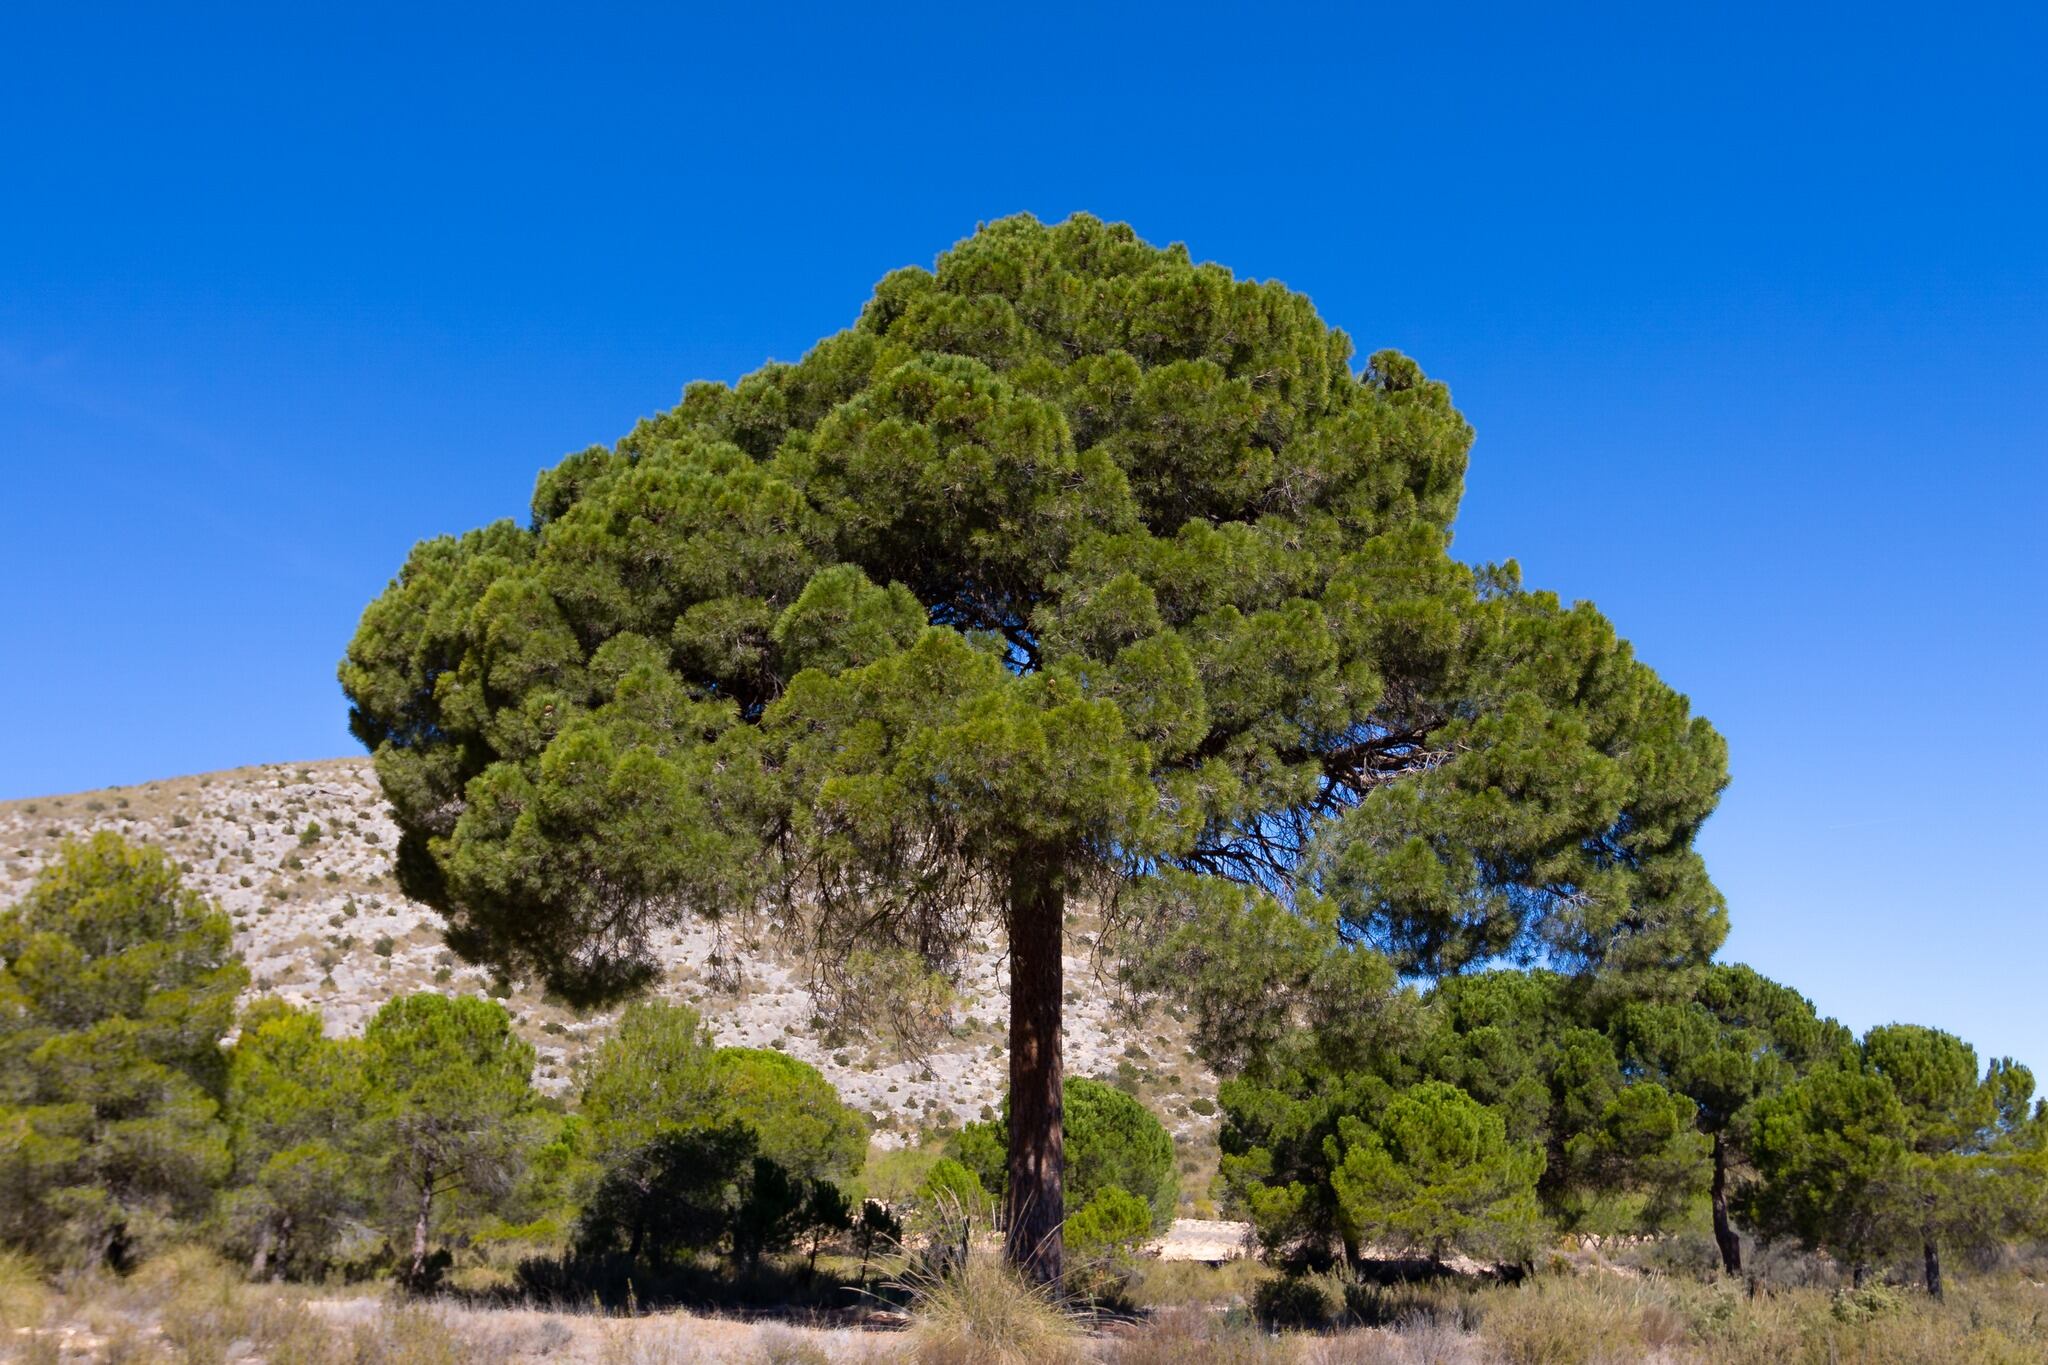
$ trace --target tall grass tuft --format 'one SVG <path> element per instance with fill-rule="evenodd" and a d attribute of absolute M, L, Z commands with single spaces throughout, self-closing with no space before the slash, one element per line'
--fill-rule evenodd
<path fill-rule="evenodd" d="M 33 1327 L 41 1323 L 50 1301 L 50 1291 L 37 1265 L 27 1257 L 15 1252 L 0 1250 L 0 1331 L 12 1333 L 19 1328 Z"/>
<path fill-rule="evenodd" d="M 909 1335 L 910 1358 L 922 1365 L 1053 1365 L 1085 1359 L 1081 1324 L 1062 1308 L 1049 1290 L 1030 1282 L 993 1256 L 971 1255 L 955 1263 L 947 1274 L 916 1273 L 903 1282 L 912 1297 L 912 1325 Z"/>

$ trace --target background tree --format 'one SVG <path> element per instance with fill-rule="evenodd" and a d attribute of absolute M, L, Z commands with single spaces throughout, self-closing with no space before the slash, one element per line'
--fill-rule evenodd
<path fill-rule="evenodd" d="M 1251 1004 L 1265 1019 L 1232 1040 L 1239 1071 L 1219 1089 L 1225 1120 L 1219 1135 L 1226 1202 L 1252 1219 L 1270 1253 L 1291 1246 L 1311 1255 L 1340 1241 L 1353 1256 L 1359 1247 L 1334 1178 L 1350 1131 L 1375 1131 L 1398 1096 L 1423 1083 L 1446 1084 L 1498 1116 L 1507 1143 L 1539 1152 L 1535 1190 L 1540 1211 L 1560 1226 L 1604 1231 L 1657 1230 L 1688 1212 L 1704 1189 L 1706 1142 L 1695 1132 L 1692 1101 L 1623 1068 L 1611 1039 L 1597 1027 L 1594 1003 L 1608 990 L 1552 971 L 1491 970 L 1442 980 L 1424 994 L 1358 973 L 1310 1007 L 1294 1000 L 1278 1011 Z M 1347 950 L 1328 928 L 1329 942 L 1280 949 L 1298 956 L 1289 978 L 1326 973 Z M 1238 955 L 1234 949 L 1214 954 L 1219 964 Z"/>
<path fill-rule="evenodd" d="M 1062 1110 L 1067 1193 L 1076 1209 L 1091 1202 L 1104 1191 L 1114 1187 L 1146 1203 L 1150 1228 L 1162 1232 L 1174 1217 L 1179 1195 L 1174 1143 L 1163 1123 L 1134 1097 L 1103 1082 L 1071 1076 L 1065 1080 Z M 1006 1102 L 995 1119 L 965 1125 L 949 1146 L 988 1191 L 1000 1196 L 1006 1193 L 1009 1110 Z"/>
<path fill-rule="evenodd" d="M 808 1232 L 819 1236 L 848 1226 L 851 1210 L 838 1185 L 858 1175 L 867 1149 L 867 1123 L 814 1067 L 772 1049 L 716 1048 L 694 1009 L 670 1003 L 638 1002 L 628 1007 L 585 1069 L 580 1105 L 597 1182 L 581 1221 L 584 1250 L 622 1249 L 633 1259 L 660 1259 L 725 1244 L 746 1264 Z"/>
<path fill-rule="evenodd" d="M 1750 1105 L 1781 1088 L 1807 1068 L 1854 1046 L 1851 1034 L 1833 1021 L 1820 1019 L 1807 999 L 1744 966 L 1715 964 L 1700 971 L 1688 999 L 1627 1001 L 1615 1014 L 1610 1026 L 1630 1073 L 1655 1079 L 1692 1102 L 1699 1130 L 1711 1140 L 1710 1203 L 1716 1242 L 1727 1273 L 1741 1272 L 1741 1243 L 1729 1219 L 1730 1168 L 1742 1155 L 1743 1123 Z"/>
<path fill-rule="evenodd" d="M 866 1157 L 869 1127 L 864 1115 L 841 1101 L 836 1090 L 814 1066 L 776 1050 L 732 1047 L 718 1050 L 711 1060 L 714 1122 L 742 1125 L 756 1134 L 760 1154 L 801 1180 L 845 1182 L 857 1176 Z"/>
<path fill-rule="evenodd" d="M 2033 1089 L 2031 1072 L 2004 1058 L 1979 1077 L 1975 1050 L 1956 1036 L 1926 1027 L 1894 1024 L 1870 1029 L 1862 1044 L 1868 1066 L 1888 1081 L 1904 1108 L 1913 1160 L 1904 1213 L 1915 1224 L 1921 1244 L 1926 1290 L 1935 1298 L 1943 1297 L 1941 1246 L 1946 1240 L 1977 1244 L 1995 1242 L 2009 1222 L 2007 1164 L 2014 1137 L 2025 1118 Z"/>
<path fill-rule="evenodd" d="M 1544 1159 L 1535 1145 L 1510 1143 L 1502 1116 L 1448 1083 L 1432 1080 L 1399 1092 L 1371 1126 L 1345 1115 L 1330 1143 L 1331 1179 L 1347 1244 L 1357 1247 L 1374 1241 L 1421 1249 L 1440 1262 L 1453 1248 L 1525 1259 L 1532 1248 L 1538 1211 L 1534 1190 Z"/>
<path fill-rule="evenodd" d="M 1471 435 L 1443 386 L 1391 351 L 1353 372 L 1351 344 L 1296 293 L 1141 243 L 1130 229 L 1080 216 L 1053 227 L 1018 217 L 988 225 L 937 261 L 884 278 L 854 328 L 731 386 L 692 384 L 678 407 L 541 475 L 529 521 L 423 543 L 363 618 L 340 675 L 403 832 L 399 864 L 405 889 L 446 912 L 457 949 L 580 998 L 628 991 L 651 977 L 650 931 L 681 916 L 773 907 L 820 952 L 906 948 L 943 967 L 989 918 L 1005 929 L 1010 961 L 1009 1253 L 1045 1279 L 1060 1273 L 1062 934 L 1067 902 L 1170 872 L 1238 883 L 1289 904 L 1326 897 L 1350 938 L 1426 975 L 1538 949 L 1566 965 L 1663 966 L 1704 958 L 1724 935 L 1724 912 L 1691 843 L 1724 782 L 1724 746 L 1590 608 L 1521 589 L 1513 568 L 1471 570 L 1446 553 Z M 1172 895 L 1128 903 L 1170 917 Z"/>
<path fill-rule="evenodd" d="M 686 1253 L 718 1249 L 728 1239 L 754 1169 L 757 1136 L 742 1126 L 668 1128 L 656 1134 L 630 1165 L 620 1164 L 606 1168 L 586 1198 L 577 1223 L 577 1249 L 586 1255 L 624 1252 L 631 1261 L 667 1265 Z"/>
<path fill-rule="evenodd" d="M 363 1084 L 361 1043 L 327 1038 L 319 1012 L 270 998 L 257 1001 L 243 1013 L 239 1037 L 229 1055 L 226 1102 L 235 1189 L 229 1221 L 233 1238 L 250 1259 L 251 1278 L 261 1278 L 273 1264 L 300 1274 L 319 1273 L 344 1222 L 366 1208 L 359 1147 L 368 1099 Z"/>
<path fill-rule="evenodd" d="M 715 1126 L 712 1069 L 715 1046 L 695 1009 L 663 1002 L 636 1002 L 628 1007 L 585 1065 L 579 1100 L 579 1114 L 587 1129 L 592 1181 L 603 1180 L 605 1207 L 616 1206 L 625 1221 L 627 1250 L 636 1260 L 642 1253 L 657 1184 L 674 1178 L 663 1167 L 668 1155 L 661 1141 L 674 1134 Z"/>
<path fill-rule="evenodd" d="M 1752 1141 L 1759 1181 L 1747 1192 L 1746 1205 L 1765 1235 L 1788 1236 L 1831 1252 L 1850 1265 L 1859 1279 L 1872 1264 L 1912 1249 L 1921 1252 L 1929 1294 L 1943 1294 L 1941 1247 L 1945 1243 L 1982 1251 L 2026 1230 L 2039 1194 L 2029 1151 L 2039 1139 L 2040 1111 L 2029 1112 L 2034 1082 L 2028 1070 L 2001 1059 L 1979 1077 L 1974 1050 L 1950 1034 L 1920 1026 L 1888 1025 L 1871 1029 L 1860 1043 L 1755 1107 Z"/>
<path fill-rule="evenodd" d="M 606 1163 L 668 1129 L 738 1125 L 755 1131 L 761 1152 L 801 1175 L 845 1179 L 857 1173 L 866 1155 L 866 1125 L 815 1067 L 774 1049 L 717 1048 L 697 1011 L 686 1005 L 653 1001 L 630 1004 L 586 1064 L 579 1102 L 580 1117 L 589 1126 L 591 1150 Z"/>
<path fill-rule="evenodd" d="M 219 1117 L 226 1070 L 221 1043 L 232 1024 L 235 999 L 249 977 L 232 945 L 229 918 L 181 882 L 176 868 L 162 852 L 102 833 L 63 844 L 20 902 L 0 913 L 0 1239 L 52 1258 L 120 1267 L 172 1224 L 203 1216 L 228 1168 L 227 1132 Z"/>
<path fill-rule="evenodd" d="M 363 1037 L 363 1079 L 370 1102 L 367 1139 L 398 1202 L 398 1217 L 410 1229 L 410 1248 L 402 1280 L 417 1288 L 429 1281 L 429 1237 L 437 1199 L 458 1192 L 487 1195 L 508 1190 L 518 1172 L 535 1098 L 530 1083 L 534 1050 L 512 1032 L 509 1012 L 492 1000 L 419 993 L 390 1000 L 370 1021 Z"/>
<path fill-rule="evenodd" d="M 1759 1179 L 1743 1193 L 1745 1214 L 1764 1237 L 1791 1237 L 1807 1247 L 1827 1250 L 1849 1266 L 1859 1284 L 1870 1266 L 1902 1248 L 1905 1232 L 1898 1210 L 1910 1180 L 1910 1135 L 1906 1111 L 1890 1084 L 1853 1055 L 1818 1067 L 1792 1085 L 1756 1103 L 1749 1144 Z"/>

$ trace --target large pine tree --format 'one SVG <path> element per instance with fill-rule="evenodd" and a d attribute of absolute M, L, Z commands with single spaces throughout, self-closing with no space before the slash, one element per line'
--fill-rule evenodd
<path fill-rule="evenodd" d="M 1352 347 L 1299 293 L 1244 279 L 1085 216 L 1051 227 L 1022 216 L 990 224 L 924 269 L 888 275 L 853 327 L 733 385 L 694 383 L 677 408 L 541 474 L 529 520 L 422 543 L 364 616 L 340 674 L 401 825 L 405 886 L 447 913 L 461 951 L 585 998 L 620 995 L 650 979 L 649 932 L 680 917 L 772 909 L 826 954 L 877 944 L 945 963 L 988 921 L 1005 931 L 1011 962 L 1010 1254 L 1043 1278 L 1060 1274 L 1062 923 L 1072 897 L 1101 894 L 1160 915 L 1217 879 L 1294 906 L 1311 896 L 1334 907 L 1351 939 L 1431 975 L 1519 952 L 1573 967 L 1698 961 L 1720 942 L 1725 915 L 1691 843 L 1724 782 L 1724 745 L 1590 608 L 1522 589 L 1513 566 L 1471 569 L 1447 553 L 1472 433 L 1443 387 L 1393 351 L 1352 369 Z"/>

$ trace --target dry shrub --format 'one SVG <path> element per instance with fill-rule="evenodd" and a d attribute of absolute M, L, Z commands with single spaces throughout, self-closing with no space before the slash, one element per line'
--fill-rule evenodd
<path fill-rule="evenodd" d="M 621 1319 L 608 1324 L 601 1339 L 597 1359 L 598 1365 L 698 1365 L 700 1357 L 695 1347 L 674 1330 L 656 1333 L 646 1329 L 646 1319 Z"/>
<path fill-rule="evenodd" d="M 1679 1309 L 1668 1303 L 1652 1301 L 1641 1304 L 1638 1331 L 1638 1335 L 1644 1346 L 1654 1351 L 1670 1352 L 1686 1344 L 1691 1339 L 1691 1325 L 1687 1316 Z"/>
<path fill-rule="evenodd" d="M 1275 1274 L 1271 1269 L 1248 1257 L 1217 1264 L 1141 1260 L 1124 1293 L 1133 1306 L 1150 1309 L 1186 1306 L 1240 1306 L 1249 1304 L 1259 1284 Z"/>
<path fill-rule="evenodd" d="M 783 1328 L 769 1327 L 762 1331 L 756 1344 L 753 1359 L 756 1365 L 830 1365 L 831 1358 L 815 1341 Z"/>
<path fill-rule="evenodd" d="M 969 1256 L 948 1274 L 916 1277 L 906 1284 L 913 1294 L 913 1320 L 909 1339 L 911 1358 L 923 1365 L 1031 1365 L 1083 1360 L 1081 1327 L 1044 1288 L 1028 1282 L 995 1257 Z"/>
<path fill-rule="evenodd" d="M 1342 1285 L 1342 1298 L 1348 1320 L 1354 1325 L 1395 1328 L 1404 1336 L 1415 1336 L 1427 1330 L 1461 1337 L 1476 1331 L 1485 1313 L 1485 1303 L 1502 1290 L 1447 1277 L 1382 1285 L 1355 1281 Z"/>
<path fill-rule="evenodd" d="M 1545 1277 L 1493 1296 L 1486 1309 L 1480 1332 L 1506 1365 L 1632 1365 L 1650 1352 L 1642 1337 L 1642 1305 L 1633 1287 L 1610 1279 Z"/>
<path fill-rule="evenodd" d="M 1378 1328 L 1358 1329 L 1315 1340 L 1300 1355 L 1301 1365 L 1476 1365 L 1480 1360 L 1476 1339 L 1436 1322 L 1422 1322 L 1413 1331 Z"/>
<path fill-rule="evenodd" d="M 1110 1365 L 1192 1365 L 1196 1362 L 1215 1362 L 1219 1365 L 1291 1365 L 1295 1355 L 1285 1341 L 1262 1334 L 1243 1323 L 1200 1308 L 1182 1307 L 1163 1311 L 1148 1322 L 1106 1343 L 1099 1358 Z"/>
<path fill-rule="evenodd" d="M 42 1273 L 32 1260 L 16 1252 L 0 1250 L 0 1329 L 12 1334 L 18 1328 L 31 1327 L 41 1323 L 47 1310 L 51 1295 Z"/>
<path fill-rule="evenodd" d="M 379 1365 L 460 1365 L 478 1358 L 431 1309 L 418 1305 L 397 1303 L 365 1324 L 355 1326 L 347 1339 L 352 1355 L 334 1354 L 304 1357 L 305 1365 L 354 1365 L 375 1362 Z M 281 1356 L 274 1365 L 288 1365 Z"/>

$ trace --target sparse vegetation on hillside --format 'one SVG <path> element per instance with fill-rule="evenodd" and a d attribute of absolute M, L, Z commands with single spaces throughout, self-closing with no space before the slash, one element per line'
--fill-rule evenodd
<path fill-rule="evenodd" d="M 397 830 L 364 760 L 241 769 L 86 794 L 0 804 L 0 905 L 19 897 L 64 839 L 103 830 L 163 848 L 189 886 L 226 910 L 253 981 L 244 999 L 267 995 L 318 1009 L 330 1030 L 357 1034 L 385 999 L 413 990 L 482 993 L 495 985 L 488 973 L 463 962 L 446 948 L 442 917 L 397 891 L 390 868 Z M 652 995 L 699 1008 L 720 1045 L 766 1048 L 778 1041 L 789 1055 L 817 1067 L 890 1145 L 976 1120 L 1002 1097 L 1006 1051 L 1002 1033 L 988 1025 L 1006 991 L 1005 963 L 995 951 L 967 955 L 942 1026 L 909 1039 L 924 1051 L 901 1050 L 914 1022 L 826 1017 L 806 964 L 775 940 L 716 934 L 700 925 L 656 940 L 667 973 Z M 1173 1130 L 1182 1159 L 1196 1168 L 1182 1184 L 1185 1210 L 1204 1195 L 1216 1164 L 1213 1073 L 1187 1054 L 1187 1028 L 1165 1010 L 1128 1018 L 1110 979 L 1116 958 L 1096 961 L 1092 939 L 1101 930 L 1084 905 L 1071 930 L 1070 1062 L 1077 1074 L 1111 1076 L 1134 1049 L 1143 1063 L 1135 1091 Z M 536 1049 L 535 1086 L 547 1094 L 571 1094 L 583 1063 L 619 1017 L 615 1009 L 576 1011 L 529 982 L 518 982 L 504 997 L 520 1036 Z M 304 876 L 280 888 L 242 870 L 280 861 L 294 851 L 305 860 Z M 301 850 L 297 840 L 309 820 L 323 827 L 318 845 Z"/>

